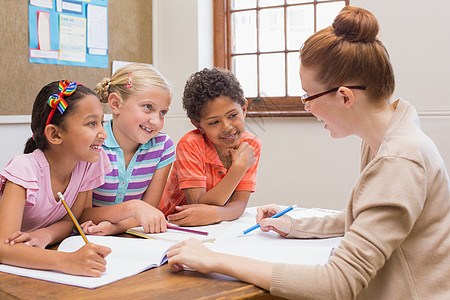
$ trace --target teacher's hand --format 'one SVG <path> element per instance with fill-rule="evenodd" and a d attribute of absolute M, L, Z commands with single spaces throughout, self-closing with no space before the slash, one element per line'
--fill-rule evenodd
<path fill-rule="evenodd" d="M 291 218 L 285 215 L 278 218 L 269 218 L 276 214 L 282 210 L 279 206 L 278 207 L 276 204 L 263 206 L 257 208 L 256 222 L 260 224 L 260 230 L 266 232 L 271 231 L 275 231 L 281 236 L 285 237 L 291 230 L 292 224 Z"/>
<path fill-rule="evenodd" d="M 168 259 L 168 263 L 172 270 L 177 271 L 184 270 L 186 266 L 190 268 L 194 269 L 200 272 L 205 273 L 214 272 L 213 268 L 215 264 L 218 253 L 214 252 L 210 250 L 198 240 L 194 238 L 189 239 L 176 244 L 169 248 L 167 255 Z"/>

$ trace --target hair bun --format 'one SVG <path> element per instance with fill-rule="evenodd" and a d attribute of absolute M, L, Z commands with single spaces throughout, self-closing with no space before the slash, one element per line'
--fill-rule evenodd
<path fill-rule="evenodd" d="M 375 41 L 379 30 L 378 22 L 376 18 L 373 14 L 366 10 L 358 7 L 346 6 L 341 11 L 337 16 L 334 21 L 332 25 L 336 36 L 342 37 L 342 38 L 351 42 L 371 42 Z"/>
<path fill-rule="evenodd" d="M 102 82 L 102 86 L 103 86 L 105 90 L 109 90 L 109 89 L 111 82 L 111 78 L 107 77 L 109 78 L 104 78 L 104 80 Z"/>
<path fill-rule="evenodd" d="M 107 77 L 106 76 L 103 80 L 96 85 L 95 91 L 98 97 L 102 103 L 106 103 L 108 102 L 109 92 L 111 81 L 111 79 Z"/>

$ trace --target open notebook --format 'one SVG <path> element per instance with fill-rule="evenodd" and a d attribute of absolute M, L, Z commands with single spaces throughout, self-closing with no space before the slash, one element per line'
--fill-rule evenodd
<path fill-rule="evenodd" d="M 87 288 L 95 288 L 139 273 L 150 268 L 159 267 L 167 261 L 166 252 L 173 242 L 159 240 L 126 238 L 109 236 L 88 236 L 89 242 L 110 247 L 112 251 L 106 258 L 107 263 L 106 270 L 101 277 L 96 278 L 92 277 L 70 275 L 53 271 L 47 271 L 23 268 L 0 264 L 0 271 L 23 276 L 76 286 Z M 73 252 L 82 247 L 85 243 L 81 236 L 72 236 L 64 240 L 59 246 L 58 251 Z"/>

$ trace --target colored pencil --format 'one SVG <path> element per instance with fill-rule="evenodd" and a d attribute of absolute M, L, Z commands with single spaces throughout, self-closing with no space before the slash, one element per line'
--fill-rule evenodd
<path fill-rule="evenodd" d="M 295 204 L 293 205 L 288 207 L 282 210 L 276 214 L 270 217 L 271 218 L 277 218 L 284 215 L 285 214 L 293 210 L 297 205 Z M 240 234 L 237 236 L 243 236 L 252 231 L 260 227 L 260 224 L 258 223 L 245 230 Z"/>
<path fill-rule="evenodd" d="M 203 231 L 195 230 L 191 229 L 183 228 L 175 226 L 168 225 L 167 228 L 168 229 L 176 230 L 181 231 L 192 233 L 203 235 L 207 235 L 210 233 Z"/>
<path fill-rule="evenodd" d="M 57 194 L 60 200 L 63 204 L 65 208 L 70 216 L 77 229 L 83 238 L 86 244 L 89 244 L 89 242 L 86 236 L 82 230 L 78 222 L 73 214 L 71 210 L 68 206 L 61 192 L 58 192 Z"/>

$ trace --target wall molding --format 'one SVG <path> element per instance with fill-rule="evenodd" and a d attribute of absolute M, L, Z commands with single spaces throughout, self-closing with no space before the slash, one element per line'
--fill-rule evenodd
<path fill-rule="evenodd" d="M 420 117 L 450 117 L 450 111 L 445 110 L 437 110 L 435 111 L 418 111 L 419 118 Z"/>
<path fill-rule="evenodd" d="M 19 125 L 30 124 L 31 122 L 31 115 L 0 115 L 0 125 Z M 166 119 L 185 119 L 187 118 L 186 114 L 182 113 L 174 113 L 170 114 L 170 112 L 166 117 Z M 110 114 L 105 114 L 104 117 L 104 121 L 108 121 L 112 119 L 112 115 Z"/>
<path fill-rule="evenodd" d="M 0 125 L 12 125 L 31 124 L 31 115 L 0 115 Z M 442 117 L 446 118 L 446 117 L 450 118 L 450 110 L 446 111 L 418 111 L 419 117 Z M 186 114 L 182 113 L 169 113 L 166 117 L 166 119 L 185 119 L 187 118 Z M 104 120 L 107 121 L 111 120 L 112 116 L 111 114 L 104 114 Z M 282 121 L 283 118 L 276 119 Z"/>
<path fill-rule="evenodd" d="M 31 124 L 31 115 L 0 115 L 0 125 L 14 125 Z M 112 114 L 105 114 L 104 117 L 104 121 L 108 121 L 112 118 Z"/>
<path fill-rule="evenodd" d="M 0 125 L 4 125 L 21 124 L 30 124 L 31 122 L 31 115 L 9 115 L 5 116 L 0 116 Z"/>

